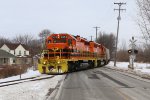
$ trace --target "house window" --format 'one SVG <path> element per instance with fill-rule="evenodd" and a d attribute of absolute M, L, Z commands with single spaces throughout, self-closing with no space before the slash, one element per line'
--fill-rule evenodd
<path fill-rule="evenodd" d="M 24 55 L 26 55 L 26 51 L 24 51 Z"/>
<path fill-rule="evenodd" d="M 19 55 L 21 55 L 21 50 L 19 50 Z"/>
<path fill-rule="evenodd" d="M 15 63 L 15 59 L 13 59 L 13 63 Z"/>
<path fill-rule="evenodd" d="M 4 65 L 6 62 L 6 58 L 4 58 Z"/>

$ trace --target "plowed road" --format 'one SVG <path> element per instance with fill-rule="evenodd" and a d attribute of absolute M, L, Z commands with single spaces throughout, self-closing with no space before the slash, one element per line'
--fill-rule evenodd
<path fill-rule="evenodd" d="M 136 78 L 131 77 L 132 75 L 131 76 L 125 75 L 121 72 L 115 71 L 104 67 L 102 68 L 91 69 L 89 70 L 72 73 L 67 75 L 61 86 L 57 95 L 54 100 L 150 100 L 150 83 Z"/>

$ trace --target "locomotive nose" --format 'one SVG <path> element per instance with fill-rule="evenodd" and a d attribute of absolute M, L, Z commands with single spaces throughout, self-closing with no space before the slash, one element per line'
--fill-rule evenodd
<path fill-rule="evenodd" d="M 52 73 L 62 73 L 62 66 L 49 66 L 48 68 L 51 74 Z"/>
<path fill-rule="evenodd" d="M 62 62 L 60 60 L 56 60 L 51 63 L 53 64 L 49 66 L 48 69 L 50 73 L 62 73 L 62 64 L 61 66 Z"/>

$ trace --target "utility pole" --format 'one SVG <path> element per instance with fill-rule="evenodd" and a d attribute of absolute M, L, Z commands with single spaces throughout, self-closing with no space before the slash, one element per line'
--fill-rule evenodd
<path fill-rule="evenodd" d="M 119 11 L 119 15 L 117 19 L 118 20 L 117 33 L 116 42 L 115 53 L 114 66 L 116 66 L 117 52 L 117 47 L 118 41 L 119 27 L 120 23 L 119 23 L 121 19 L 121 14 L 120 16 L 121 12 L 122 11 L 127 9 L 121 9 L 121 6 L 127 4 L 125 3 L 119 2 L 121 3 L 113 3 L 116 4 L 119 6 L 119 9 L 113 9 Z"/>
<path fill-rule="evenodd" d="M 97 39 L 97 34 L 98 28 L 101 28 L 99 27 L 95 26 L 97 27 L 92 27 L 96 29 L 96 41 Z"/>
<path fill-rule="evenodd" d="M 94 36 L 89 36 L 91 37 L 91 41 L 92 41 L 92 37 Z"/>

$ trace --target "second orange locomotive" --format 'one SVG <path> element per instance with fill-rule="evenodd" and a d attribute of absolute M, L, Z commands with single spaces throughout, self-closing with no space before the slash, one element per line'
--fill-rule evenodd
<path fill-rule="evenodd" d="M 100 66 L 105 65 L 109 62 L 110 57 L 109 54 L 109 50 L 102 45 L 94 42 L 92 41 L 88 41 L 84 38 L 81 37 L 77 35 L 77 36 L 70 35 L 70 34 L 63 33 L 61 34 L 51 34 L 51 35 L 47 37 L 45 45 L 46 45 L 45 51 L 44 49 L 42 53 L 38 64 L 38 68 L 41 73 L 48 73 L 46 74 L 53 73 L 63 73 L 75 71 L 79 69 L 81 69 L 81 63 L 86 62 L 89 64 L 89 68 L 92 68 Z"/>

